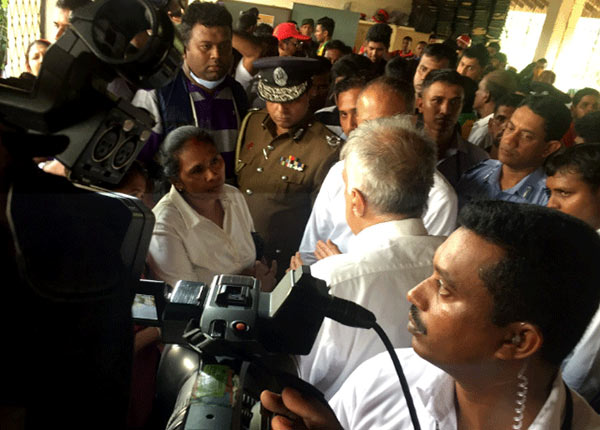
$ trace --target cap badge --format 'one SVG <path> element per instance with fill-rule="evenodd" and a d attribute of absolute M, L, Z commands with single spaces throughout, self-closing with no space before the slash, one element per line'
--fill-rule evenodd
<path fill-rule="evenodd" d="M 273 78 L 275 83 L 280 86 L 284 86 L 286 85 L 288 80 L 288 76 L 284 69 L 281 67 L 276 67 L 273 73 Z"/>

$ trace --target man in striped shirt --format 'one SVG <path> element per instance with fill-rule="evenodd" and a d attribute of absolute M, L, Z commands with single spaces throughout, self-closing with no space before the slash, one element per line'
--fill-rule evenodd
<path fill-rule="evenodd" d="M 171 130 L 183 125 L 195 125 L 208 131 L 213 138 L 226 163 L 226 176 L 233 179 L 233 170 L 235 146 L 239 127 L 247 111 L 247 100 L 246 93 L 238 82 L 228 75 L 233 60 L 232 51 L 232 15 L 223 7 L 214 3 L 194 2 L 186 10 L 179 29 L 185 46 L 183 66 L 175 79 L 167 85 L 157 90 L 139 90 L 133 100 L 133 104 L 146 109 L 153 114 L 157 122 L 152 135 L 138 157 L 145 162 L 152 160 L 164 138 Z"/>

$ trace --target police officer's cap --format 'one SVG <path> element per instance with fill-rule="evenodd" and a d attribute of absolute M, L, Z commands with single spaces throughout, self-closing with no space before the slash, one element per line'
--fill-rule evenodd
<path fill-rule="evenodd" d="M 310 88 L 311 78 L 314 75 L 319 73 L 321 68 L 320 62 L 314 59 L 299 57 L 266 57 L 256 60 L 253 64 L 254 68 L 258 70 L 258 93 L 261 98 L 266 101 L 278 103 L 282 103 L 294 101 L 304 94 Z"/>

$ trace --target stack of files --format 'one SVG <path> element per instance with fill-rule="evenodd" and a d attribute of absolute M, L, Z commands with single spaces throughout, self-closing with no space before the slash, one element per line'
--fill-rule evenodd
<path fill-rule="evenodd" d="M 454 20 L 456 11 L 456 7 L 449 6 L 445 3 L 439 10 L 437 20 L 435 33 L 442 38 L 447 38 L 452 35 L 453 27 Z"/>

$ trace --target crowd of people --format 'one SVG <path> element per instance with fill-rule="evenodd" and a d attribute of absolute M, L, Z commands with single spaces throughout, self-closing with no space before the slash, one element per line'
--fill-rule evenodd
<path fill-rule="evenodd" d="M 157 122 L 136 163 L 116 190 L 142 199 L 153 210 L 156 220 L 147 258 L 146 278 L 162 280 L 173 286 L 180 279 L 209 283 L 216 273 L 256 276 L 265 291 L 271 291 L 288 270 L 309 264 L 313 276 L 326 282 L 332 294 L 357 303 L 372 311 L 398 351 L 422 428 L 441 429 L 598 429 L 600 424 L 600 272 L 595 262 L 600 250 L 600 93 L 591 87 L 578 90 L 572 98 L 553 87 L 555 76 L 542 58 L 518 73 L 509 66 L 498 42 L 473 46 L 467 34 L 441 42 L 403 39 L 401 49 L 390 52 L 392 28 L 383 22 L 371 25 L 359 53 L 335 37 L 336 22 L 328 17 L 261 25 L 256 7 L 234 18 L 222 4 L 169 1 L 169 15 L 178 28 L 185 47 L 183 64 L 174 80 L 160 89 L 132 91 L 126 84 L 109 86 L 109 90 L 151 113 Z M 334 429 L 411 428 L 411 417 L 390 359 L 375 332 L 350 328 L 325 319 L 310 354 L 297 357 L 298 375 L 323 392 L 328 405 L 291 389 L 262 395 L 263 406 L 276 414 L 272 429 Z M 56 39 L 68 28 L 69 13 L 89 0 L 57 0 Z M 27 73 L 38 76 L 48 41 L 36 39 L 28 48 Z M 153 328 L 139 337 L 140 348 L 157 348 L 160 334 Z M 138 398 L 145 410 L 131 419 L 130 428 L 147 427 L 151 407 Z M 54 160 L 42 164 L 49 173 L 62 172 Z"/>

